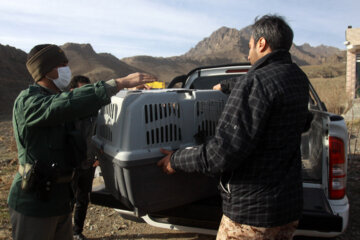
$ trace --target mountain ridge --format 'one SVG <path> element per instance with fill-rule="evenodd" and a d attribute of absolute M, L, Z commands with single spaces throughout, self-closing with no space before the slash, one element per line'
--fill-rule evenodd
<path fill-rule="evenodd" d="M 150 73 L 158 77 L 159 81 L 169 82 L 176 76 L 185 74 L 195 68 L 202 66 L 219 65 L 243 62 L 247 62 L 248 46 L 248 40 L 251 34 L 251 30 L 249 26 L 239 30 L 234 28 L 222 27 L 213 32 L 210 36 L 206 37 L 182 55 L 169 57 L 135 56 L 119 59 L 110 53 L 96 53 L 93 48 L 89 43 L 77 44 L 79 43 L 67 43 L 61 46 L 68 58 L 73 75 L 81 74 L 89 77 L 92 82 L 125 76 L 131 73 L 140 71 Z M 11 112 L 13 102 L 19 92 L 33 82 L 25 66 L 27 55 L 24 51 L 8 45 L 5 46 L 0 44 L 0 81 L 3 87 L 0 90 L 0 108 L 2 113 L 7 113 Z M 321 45 L 317 47 L 313 47 L 306 43 L 297 47 L 294 43 L 290 51 L 295 62 L 302 66 L 309 65 L 336 64 L 344 62 L 346 57 L 345 52 L 337 48 L 329 46 Z"/>
<path fill-rule="evenodd" d="M 143 69 L 157 76 L 164 81 L 169 81 L 174 77 L 180 73 L 185 74 L 192 69 L 201 66 L 220 65 L 243 62 L 248 62 L 247 58 L 248 52 L 248 44 L 251 34 L 251 27 L 249 26 L 239 30 L 234 28 L 222 27 L 212 33 L 210 36 L 203 39 L 187 52 L 180 56 L 165 58 L 167 61 L 160 57 L 138 56 L 123 58 L 122 60 L 132 66 Z M 293 44 L 290 50 L 294 62 L 301 66 L 310 65 L 317 65 L 327 63 L 339 63 L 345 61 L 345 52 L 337 48 L 329 46 L 321 45 L 317 47 L 313 47 L 306 43 L 299 46 Z M 179 63 L 186 63 L 179 68 Z M 174 74 L 169 73 L 169 69 L 173 70 Z M 164 74 L 166 71 L 168 74 Z"/>

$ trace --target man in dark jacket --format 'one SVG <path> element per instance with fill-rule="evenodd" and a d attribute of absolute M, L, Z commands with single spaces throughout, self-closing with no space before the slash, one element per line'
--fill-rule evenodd
<path fill-rule="evenodd" d="M 95 151 L 91 139 L 94 134 L 95 130 L 95 126 L 97 114 L 92 115 L 75 121 L 75 128 L 80 131 L 81 138 L 85 140 L 86 144 L 86 154 L 80 163 L 76 170 L 72 183 L 72 187 L 74 194 L 75 199 L 74 204 L 74 217 L 73 215 L 74 229 L 73 227 L 74 240 L 86 240 L 87 238 L 82 234 L 88 206 L 89 202 L 89 196 L 92 189 L 92 186 L 95 170 L 97 163 Z M 77 75 L 72 78 L 70 84 L 70 89 L 71 91 L 77 88 L 91 83 L 89 78 L 81 75 Z"/>
<path fill-rule="evenodd" d="M 62 49 L 55 45 L 46 44 L 35 46 L 29 53 L 26 65 L 36 84 L 21 92 L 15 101 L 13 111 L 13 127 L 18 151 L 19 169 L 15 176 L 9 194 L 8 201 L 12 226 L 13 239 L 42 240 L 68 240 L 73 239 L 71 219 L 71 209 L 72 193 L 70 184 L 72 177 L 74 165 L 74 153 L 69 146 L 69 141 L 77 136 L 72 132 L 68 131 L 70 125 L 76 119 L 88 116 L 97 112 L 100 107 L 110 103 L 110 97 L 122 89 L 132 87 L 157 80 L 148 74 L 136 73 L 124 77 L 87 85 L 69 92 L 63 92 L 69 84 L 71 76 L 71 72 L 68 66 L 68 60 Z"/>
<path fill-rule="evenodd" d="M 252 27 L 252 33 L 249 43 L 249 54 L 248 58 L 253 66 L 246 75 L 225 81 L 215 88 L 231 93 L 217 125 L 215 136 L 206 143 L 201 145 L 179 150 L 175 152 L 162 150 L 166 156 L 157 163 L 166 173 L 171 174 L 179 171 L 208 173 L 221 175 L 220 185 L 222 200 L 223 216 L 216 239 L 291 239 L 298 223 L 302 209 L 302 187 L 300 146 L 302 133 L 305 129 L 308 113 L 307 107 L 309 98 L 308 78 L 300 68 L 292 62 L 289 50 L 292 44 L 293 36 L 292 30 L 281 17 L 267 15 L 255 21 Z"/>

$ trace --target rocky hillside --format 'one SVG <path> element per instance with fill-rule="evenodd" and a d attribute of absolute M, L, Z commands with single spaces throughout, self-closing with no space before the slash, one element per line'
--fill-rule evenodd
<path fill-rule="evenodd" d="M 90 44 L 84 44 L 68 43 L 62 46 L 70 61 L 69 63 L 72 70 L 73 75 L 83 74 L 89 77 L 94 82 L 100 80 L 104 80 L 124 76 L 133 72 L 140 71 L 147 72 L 155 75 L 162 81 L 169 82 L 176 76 L 184 74 L 197 67 L 212 65 L 217 65 L 240 62 L 247 62 L 248 46 L 248 42 L 251 32 L 249 26 L 240 30 L 232 28 L 222 27 L 214 32 L 208 37 L 205 38 L 183 55 L 173 57 L 163 58 L 147 56 L 138 56 L 125 58 L 120 60 L 109 53 L 96 53 Z M 13 47 L 0 45 L 0 82 L 2 87 L 0 90 L 0 105 L 1 113 L 7 113 L 11 112 L 12 104 L 15 98 L 21 90 L 27 87 L 32 81 L 25 67 L 26 57 L 26 53 Z M 345 52 L 333 47 L 325 46 L 312 47 L 308 44 L 304 44 L 299 47 L 294 44 L 291 49 L 292 56 L 294 61 L 303 66 L 323 66 L 321 67 L 311 68 L 311 75 L 318 77 L 326 77 L 343 74 L 342 70 L 345 59 Z M 335 69 L 328 70 L 328 67 L 340 66 Z"/>
<path fill-rule="evenodd" d="M 23 51 L 10 46 L 5 46 L 0 44 L 0 86 L 1 84 L 0 93 L 0 115 L 5 115 L 11 112 L 14 100 L 21 90 L 25 89 L 32 82 L 31 77 L 27 70 L 25 65 L 27 56 L 27 54 Z"/>
<path fill-rule="evenodd" d="M 144 71 L 152 74 L 156 76 L 159 80 L 167 83 L 171 81 L 174 77 L 188 73 L 191 70 L 197 67 L 205 65 L 200 62 L 195 60 L 179 57 L 175 57 L 163 58 L 147 56 L 137 56 L 128 58 L 121 59 L 126 63 L 131 66 L 135 67 L 140 68 Z"/>
<path fill-rule="evenodd" d="M 234 62 L 247 62 L 248 47 L 248 43 L 251 33 L 250 27 L 247 27 L 239 31 L 239 30 L 232 28 L 223 27 L 212 33 L 210 37 L 206 38 L 201 41 L 193 48 L 183 55 L 182 57 L 190 59 L 194 59 L 204 63 L 218 62 L 219 64 L 223 63 Z"/>
<path fill-rule="evenodd" d="M 193 48 L 190 51 L 183 55 L 184 58 L 195 59 L 205 63 L 211 59 L 217 59 L 221 65 L 223 59 L 224 63 L 233 62 L 246 62 L 249 49 L 248 44 L 251 34 L 251 28 L 249 26 L 240 30 L 232 28 L 223 27 L 212 33 L 210 37 L 206 38 L 200 42 Z M 340 61 L 343 60 L 344 54 L 338 48 L 321 45 L 317 47 L 313 47 L 306 43 L 298 47 L 295 43 L 290 50 L 295 62 L 296 62 L 300 65 L 316 65 L 324 63 L 334 56 L 340 56 Z"/>
<path fill-rule="evenodd" d="M 158 58 L 146 56 L 138 56 L 121 59 L 125 62 L 132 66 L 143 69 L 158 76 L 163 81 L 167 82 L 177 75 L 186 73 L 192 69 L 201 66 L 229 64 L 227 63 L 247 62 L 248 48 L 248 43 L 251 33 L 250 26 L 239 30 L 232 28 L 222 27 L 214 32 L 208 37 L 199 42 L 195 47 L 190 49 L 187 53 L 177 57 L 165 58 Z M 290 51 L 295 62 L 302 66 L 311 65 L 318 65 L 326 63 L 338 64 L 345 61 L 345 52 L 337 48 L 322 45 L 317 47 L 313 47 L 308 44 L 304 44 L 300 46 L 294 44 Z"/>
<path fill-rule="evenodd" d="M 90 44 L 79 44 L 69 43 L 62 46 L 69 60 L 69 64 L 72 70 L 73 75 L 83 74 L 87 76 L 94 82 L 101 80 L 106 80 L 117 77 L 121 77 L 140 70 L 128 65 L 110 54 L 106 53 L 101 53 L 99 54 L 94 51 Z M 33 83 L 33 81 L 25 66 L 27 55 L 27 53 L 13 47 L 0 45 L 0 82 L 2 87 L 0 89 L 0 107 L 2 115 L 7 115 L 11 113 L 13 103 L 20 91 L 28 87 L 28 85 Z"/>
<path fill-rule="evenodd" d="M 169 82 L 176 76 L 188 73 L 192 69 L 202 66 L 218 65 L 239 62 L 247 62 L 248 40 L 250 36 L 250 28 L 245 28 L 240 31 L 233 29 L 222 27 L 216 31 L 209 37 L 201 41 L 193 48 L 192 48 L 186 53 L 180 56 L 168 58 L 161 58 L 145 56 L 138 56 L 121 59 L 125 62 L 132 66 L 141 68 L 157 76 L 162 81 Z"/>
<path fill-rule="evenodd" d="M 306 65 L 317 65 L 327 63 L 332 63 L 337 64 L 345 61 L 346 56 L 345 51 L 341 51 L 340 49 L 333 47 L 321 45 L 316 47 L 313 47 L 306 43 L 300 46 L 296 46 L 294 43 L 290 51 L 294 61 L 303 66 Z"/>
<path fill-rule="evenodd" d="M 74 76 L 80 74 L 85 75 L 90 78 L 93 83 L 100 80 L 107 80 L 113 78 L 125 76 L 129 74 L 140 70 L 135 67 L 130 66 L 109 53 L 96 53 L 90 44 L 82 44 L 68 43 L 62 46 L 61 46 L 69 60 L 69 64 Z"/>

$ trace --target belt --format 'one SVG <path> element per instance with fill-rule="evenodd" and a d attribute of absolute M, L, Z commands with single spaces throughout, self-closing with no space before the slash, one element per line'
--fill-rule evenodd
<path fill-rule="evenodd" d="M 68 174 L 64 174 L 60 176 L 57 176 L 54 182 L 57 183 L 70 183 L 72 180 L 75 173 L 75 171 L 72 171 L 72 172 Z M 28 163 L 24 164 L 26 165 L 19 165 L 18 171 L 21 176 L 28 173 L 28 171 L 30 171 L 33 165 Z"/>
<path fill-rule="evenodd" d="M 75 171 L 71 172 L 73 173 L 67 175 L 63 175 L 58 177 L 57 178 L 55 182 L 58 183 L 70 183 L 72 180 L 75 173 Z"/>
<path fill-rule="evenodd" d="M 28 172 L 32 167 L 34 165 L 27 163 L 26 162 L 25 166 L 21 165 L 19 165 L 18 171 L 21 176 L 22 176 Z"/>

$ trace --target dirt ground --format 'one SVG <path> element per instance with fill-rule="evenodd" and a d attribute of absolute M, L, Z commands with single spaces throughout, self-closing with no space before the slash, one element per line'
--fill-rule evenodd
<path fill-rule="evenodd" d="M 98 240 L 131 239 L 146 239 L 150 240 L 161 239 L 172 239 L 183 240 L 187 239 L 210 240 L 214 240 L 215 236 L 211 236 L 163 229 L 152 227 L 144 223 L 137 223 L 121 218 L 117 212 L 112 209 L 93 205 L 90 205 L 88 211 L 87 220 L 86 218 L 84 233 L 89 239 Z M 8 209 L 6 200 L 13 176 L 16 171 L 17 166 L 16 149 L 13 140 L 11 121 L 8 119 L 0 119 L 0 239 L 11 239 L 11 227 L 9 222 Z M 348 177 L 348 188 L 347 192 L 350 202 L 350 219 L 348 228 L 344 235 L 334 238 L 338 240 L 353 240 L 360 239 L 360 170 L 360 158 L 351 158 L 349 162 Z M 296 240 L 301 240 L 306 238 L 297 237 Z M 359 139 L 358 131 L 355 136 Z M 354 137 L 352 143 L 357 139 Z"/>

